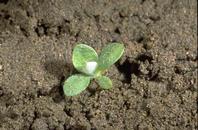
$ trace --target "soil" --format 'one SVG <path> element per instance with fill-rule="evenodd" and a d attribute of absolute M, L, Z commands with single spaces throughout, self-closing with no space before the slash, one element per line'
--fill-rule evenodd
<path fill-rule="evenodd" d="M 198 58 L 197 53 L 197 0 L 190 0 L 97 0 L 6 0 L 0 0 L 0 81 L 0 130 L 194 130 L 198 128 L 197 121 L 197 62 Z M 66 97 L 63 95 L 62 84 L 65 79 L 73 73 L 76 73 L 71 62 L 71 57 L 72 49 L 79 42 L 83 42 L 93 47 L 99 52 L 107 44 L 111 42 L 120 42 L 124 44 L 126 49 L 124 54 L 118 62 L 110 68 L 107 74 L 113 81 L 113 89 L 109 90 L 99 90 L 96 83 L 92 82 L 87 90 L 74 97 Z"/>

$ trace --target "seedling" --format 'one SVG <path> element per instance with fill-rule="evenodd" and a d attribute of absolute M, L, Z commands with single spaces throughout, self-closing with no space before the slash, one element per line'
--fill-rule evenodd
<path fill-rule="evenodd" d="M 96 79 L 96 81 L 99 85 L 100 87 L 104 89 L 108 89 L 112 88 L 112 81 L 107 77 L 102 75 L 105 71 L 119 59 L 122 55 L 124 51 L 124 45 L 119 43 L 111 43 L 106 46 L 101 52 L 98 57 L 96 52 L 93 48 L 89 46 L 84 44 L 80 44 L 76 45 L 73 51 L 72 61 L 74 66 L 78 71 L 82 73 L 83 74 L 76 74 L 69 77 L 64 83 L 63 89 L 66 96 L 74 96 L 80 93 L 87 88 L 91 80 L 92 79 Z"/>

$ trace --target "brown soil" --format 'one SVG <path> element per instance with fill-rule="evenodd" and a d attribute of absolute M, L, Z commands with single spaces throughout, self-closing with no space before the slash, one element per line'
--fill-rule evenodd
<path fill-rule="evenodd" d="M 0 0 L 0 72 L 1 76 L 0 93 L 0 130 L 174 130 L 193 130 L 197 129 L 197 47 L 197 0 L 82 0 L 84 1 L 75 0 Z M 80 41 L 84 42 L 99 51 L 107 44 L 115 41 L 124 43 L 126 49 L 124 55 L 119 62 L 110 68 L 107 74 L 113 81 L 115 87 L 108 91 L 95 89 L 99 86 L 93 82 L 90 84 L 89 88 L 79 95 L 74 97 L 64 97 L 62 87 L 62 82 L 75 71 L 72 66 L 71 61 L 71 56 L 72 48 Z"/>

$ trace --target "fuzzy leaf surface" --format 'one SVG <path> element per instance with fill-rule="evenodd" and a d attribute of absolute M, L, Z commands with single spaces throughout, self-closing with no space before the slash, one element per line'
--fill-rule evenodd
<path fill-rule="evenodd" d="M 72 61 L 75 68 L 79 71 L 87 74 L 88 73 L 86 69 L 86 63 L 89 62 L 96 61 L 98 60 L 98 56 L 94 49 L 91 47 L 87 45 L 83 44 L 80 44 L 76 45 L 73 51 Z"/>
<path fill-rule="evenodd" d="M 112 82 L 108 77 L 104 76 L 101 76 L 97 78 L 97 81 L 101 88 L 105 89 L 109 89 L 112 88 Z"/>
<path fill-rule="evenodd" d="M 63 90 L 64 90 L 64 94 L 67 96 L 74 96 L 80 93 L 87 88 L 90 82 L 90 77 L 78 74 L 79 75 L 74 75 L 68 78 L 64 83 Z"/>
<path fill-rule="evenodd" d="M 108 44 L 101 52 L 99 56 L 98 63 L 99 64 L 98 69 L 100 71 L 102 71 L 109 68 L 112 65 L 121 57 L 124 51 L 124 45 L 119 43 L 110 43 L 112 44 Z"/>

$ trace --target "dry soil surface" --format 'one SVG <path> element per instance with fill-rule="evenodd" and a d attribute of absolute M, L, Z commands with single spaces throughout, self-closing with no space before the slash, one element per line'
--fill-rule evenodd
<path fill-rule="evenodd" d="M 72 0 L 0 0 L 0 98 L 0 130 L 193 130 L 197 129 L 197 47 L 197 0 Z M 73 73 L 76 73 L 71 62 L 71 54 L 73 48 L 78 42 L 83 42 L 93 47 L 99 52 L 107 44 L 111 42 L 120 42 L 124 44 L 126 48 L 123 56 L 116 64 L 112 66 L 106 74 L 113 80 L 113 89 L 106 91 L 100 90 L 95 82 L 91 83 L 88 89 L 79 95 L 74 97 L 66 97 L 63 95 L 62 84 L 65 79 Z"/>

